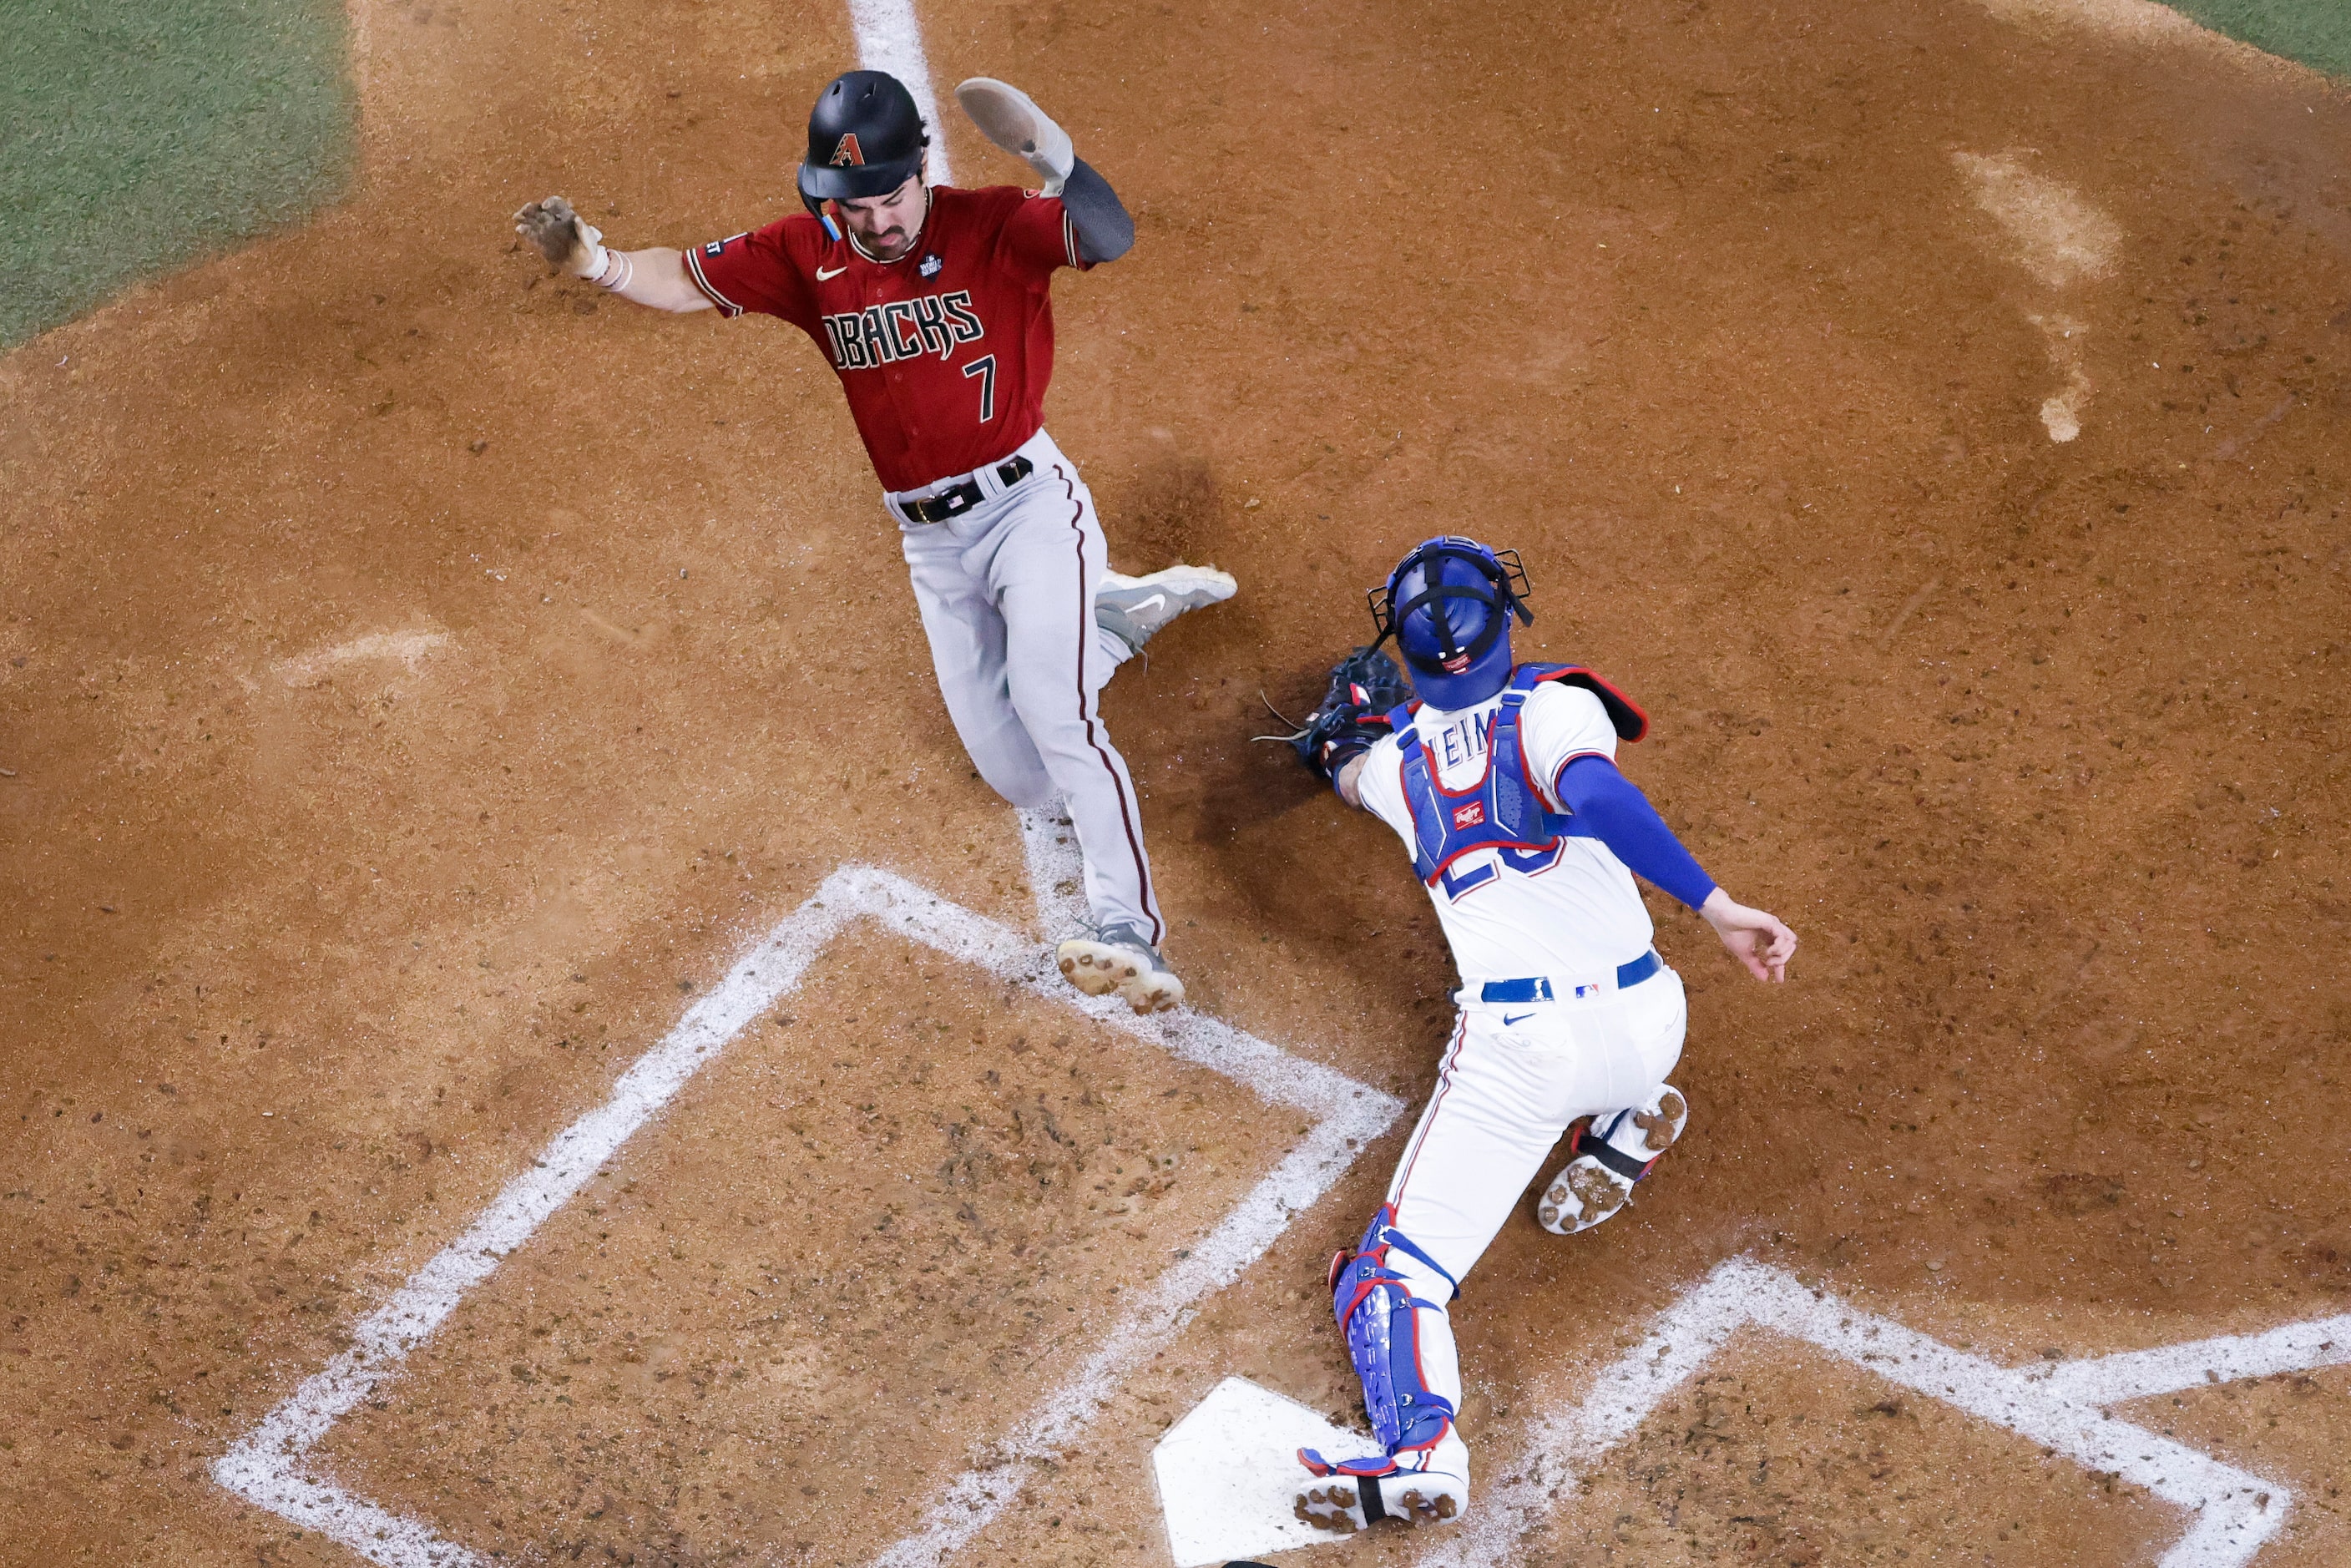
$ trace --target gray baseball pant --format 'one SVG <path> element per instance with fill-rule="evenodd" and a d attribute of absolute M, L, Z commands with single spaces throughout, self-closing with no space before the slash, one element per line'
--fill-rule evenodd
<path fill-rule="evenodd" d="M 1155 946 L 1165 936 L 1144 850 L 1138 800 L 1127 766 L 1107 734 L 1098 712 L 1098 690 L 1132 652 L 1121 638 L 1097 626 L 1092 599 L 1106 567 L 1106 544 L 1091 497 L 1074 466 L 1042 430 L 1017 450 L 1035 465 L 1026 479 L 1006 489 L 991 467 L 977 475 L 985 497 L 974 510 L 940 524 L 914 524 L 892 507 L 946 706 L 967 751 L 984 779 L 1014 806 L 1039 807 L 1060 796 L 1070 814 L 1084 860 L 1086 897 L 1096 925 L 1129 925 Z"/>

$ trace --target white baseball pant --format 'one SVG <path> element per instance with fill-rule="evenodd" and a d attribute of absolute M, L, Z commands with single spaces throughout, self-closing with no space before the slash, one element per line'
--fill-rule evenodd
<path fill-rule="evenodd" d="M 1675 970 L 1665 967 L 1645 982 L 1579 998 L 1554 977 L 1560 1000 L 1486 1004 L 1467 986 L 1434 1092 L 1400 1158 L 1386 1200 L 1395 1210 L 1392 1224 L 1458 1282 L 1465 1280 L 1573 1120 L 1649 1104 L 1679 1059 L 1687 1019 L 1684 988 Z M 1418 1314 L 1422 1374 L 1429 1389 L 1460 1408 L 1460 1377 L 1449 1316 L 1440 1312 Z M 1447 1303 L 1452 1286 L 1419 1260 L 1397 1248 L 1386 1260 L 1417 1299 Z"/>
<path fill-rule="evenodd" d="M 912 524 L 893 508 L 946 706 L 967 753 L 986 782 L 1015 806 L 1042 807 L 1058 796 L 1065 802 L 1082 853 L 1091 917 L 1098 925 L 1129 925 L 1155 946 L 1165 937 L 1144 845 L 1138 800 L 1129 771 L 1098 716 L 1097 692 L 1133 650 L 1096 622 L 1092 599 L 1106 567 L 1106 544 L 1091 497 L 1073 465 L 1042 430 L 1017 450 L 1035 466 L 1022 482 L 1005 489 L 991 467 L 977 475 L 985 497 L 974 510 L 941 524 Z"/>

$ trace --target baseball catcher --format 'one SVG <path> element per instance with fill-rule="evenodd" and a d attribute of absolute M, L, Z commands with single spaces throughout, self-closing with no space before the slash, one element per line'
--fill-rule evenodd
<path fill-rule="evenodd" d="M 1058 947 L 1060 970 L 1087 994 L 1118 993 L 1139 1013 L 1177 1006 L 1185 989 L 1160 953 L 1166 927 L 1152 884 L 1134 786 L 1098 714 L 1098 693 L 1112 673 L 1178 614 L 1231 597 L 1235 580 L 1212 567 L 1178 565 L 1138 578 L 1112 573 L 1092 495 L 1041 424 L 1054 342 L 1049 285 L 1057 268 L 1085 270 L 1127 253 L 1134 226 L 1113 190 L 1026 94 L 988 78 L 964 81 L 956 97 L 982 132 L 1034 170 L 1041 188 L 954 189 L 927 183 L 926 132 L 912 94 L 891 75 L 860 69 L 829 83 L 812 110 L 797 183 L 804 209 L 757 229 L 685 249 L 615 250 L 559 196 L 525 205 L 514 223 L 553 265 L 639 304 L 665 311 L 777 316 L 803 330 L 839 377 L 896 526 L 947 711 L 980 776 L 1016 806 L 1065 801 L 1084 858 L 1089 928 Z"/>
<path fill-rule="evenodd" d="M 1455 1427 L 1461 1385 L 1447 1307 L 1559 1138 L 1578 1122 L 1566 1163 L 1541 1189 L 1535 1218 L 1549 1231 L 1573 1235 L 1614 1216 L 1687 1124 L 1687 1098 L 1666 1080 L 1680 1056 L 1687 1015 L 1682 983 L 1656 952 L 1635 873 L 1697 910 L 1757 980 L 1782 982 L 1797 937 L 1774 915 L 1734 903 L 1702 870 L 1614 762 L 1618 747 L 1646 733 L 1647 716 L 1608 682 L 1583 666 L 1513 663 L 1510 622 L 1531 623 L 1525 575 L 1514 553 L 1447 536 L 1417 545 L 1370 598 L 1378 637 L 1334 669 L 1328 696 L 1290 740 L 1304 764 L 1350 804 L 1377 815 L 1400 836 L 1433 901 L 1459 971 L 1458 1013 L 1435 1089 L 1359 1246 L 1332 1260 L 1332 1306 L 1358 1375 L 1380 1452 L 1359 1456 L 1298 1455 L 1311 1479 L 1296 1496 L 1298 1517 L 1342 1533 L 1390 1516 L 1426 1523 L 1458 1519 L 1468 1503 L 1468 1449 Z M 1411 671 L 1417 701 L 1381 647 L 1393 637 Z"/>

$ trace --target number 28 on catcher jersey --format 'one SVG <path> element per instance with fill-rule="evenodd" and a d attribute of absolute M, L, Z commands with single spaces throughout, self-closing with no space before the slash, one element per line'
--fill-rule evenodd
<path fill-rule="evenodd" d="M 1464 980 L 1609 971 L 1648 949 L 1654 929 L 1631 873 L 1600 840 L 1583 834 L 1560 807 L 1555 789 L 1561 769 L 1579 756 L 1615 757 L 1619 729 L 1599 691 L 1528 666 L 1506 691 L 1468 709 L 1445 712 L 1423 706 L 1398 718 L 1396 732 L 1369 750 L 1358 784 L 1362 803 L 1394 829 L 1415 857 Z M 1507 697 L 1516 699 L 1515 723 L 1496 727 Z M 1416 789 L 1406 780 L 1408 759 L 1415 773 L 1427 768 L 1427 782 Z"/>

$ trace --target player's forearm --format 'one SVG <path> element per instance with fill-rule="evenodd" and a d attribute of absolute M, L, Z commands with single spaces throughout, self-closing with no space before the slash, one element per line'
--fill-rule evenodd
<path fill-rule="evenodd" d="M 686 313 L 713 308 L 714 302 L 693 283 L 680 251 L 661 246 L 627 253 L 603 245 L 601 231 L 582 218 L 566 199 L 559 195 L 528 204 L 514 214 L 516 232 L 529 241 L 552 265 L 577 277 L 644 306 L 674 313 Z"/>
<path fill-rule="evenodd" d="M 1343 765 L 1334 779 L 1334 789 L 1346 803 L 1358 809 L 1364 809 L 1360 788 L 1360 779 L 1366 762 L 1366 754 L 1359 753 Z"/>
<path fill-rule="evenodd" d="M 1594 755 L 1572 758 L 1561 771 L 1556 790 L 1562 805 L 1586 823 L 1596 836 L 1633 872 L 1696 910 L 1701 908 L 1719 889 L 1639 790 L 1606 758 Z"/>
<path fill-rule="evenodd" d="M 606 269 L 591 281 L 631 302 L 673 313 L 688 313 L 714 308 L 712 300 L 696 287 L 689 276 L 681 251 L 667 247 L 653 247 L 629 252 L 608 249 Z"/>

